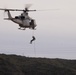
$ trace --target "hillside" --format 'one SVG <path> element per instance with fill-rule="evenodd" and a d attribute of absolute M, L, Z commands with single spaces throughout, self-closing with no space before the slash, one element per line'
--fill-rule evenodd
<path fill-rule="evenodd" d="M 76 60 L 69 60 L 59 59 L 55 59 L 41 58 L 33 58 L 21 56 L 14 55 L 10 55 L 0 54 L 0 75 L 76 75 Z"/>

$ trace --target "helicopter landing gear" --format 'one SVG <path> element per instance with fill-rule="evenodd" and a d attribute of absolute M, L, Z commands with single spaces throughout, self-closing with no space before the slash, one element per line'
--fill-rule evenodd
<path fill-rule="evenodd" d="M 18 28 L 18 29 L 23 30 L 25 30 L 25 28 L 23 29 L 20 28 L 22 27 Z"/>

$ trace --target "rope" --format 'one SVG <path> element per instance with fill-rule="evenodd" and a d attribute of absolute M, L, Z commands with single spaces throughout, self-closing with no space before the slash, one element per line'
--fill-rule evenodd
<path fill-rule="evenodd" d="M 34 29 L 32 32 L 32 36 L 34 36 Z"/>
<path fill-rule="evenodd" d="M 36 58 L 36 46 L 35 48 L 36 44 L 35 46 L 35 40 L 34 43 L 34 53 Z"/>
<path fill-rule="evenodd" d="M 36 47 L 35 42 L 34 40 L 33 50 L 34 48 L 34 54 L 36 58 Z M 36 35 L 34 33 L 34 31 L 33 29 L 32 36 Z"/>

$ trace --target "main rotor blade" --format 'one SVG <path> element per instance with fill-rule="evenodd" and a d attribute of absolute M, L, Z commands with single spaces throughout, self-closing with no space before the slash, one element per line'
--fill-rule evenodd
<path fill-rule="evenodd" d="M 19 9 L 8 9 L 0 8 L 0 10 L 9 11 L 25 11 L 25 10 Z M 37 11 L 35 10 L 27 10 L 28 11 Z"/>
<path fill-rule="evenodd" d="M 35 10 L 38 11 L 48 11 L 57 10 L 61 10 L 59 9 L 45 9 L 43 10 Z"/>
<path fill-rule="evenodd" d="M 17 9 L 8 9 L 0 8 L 0 10 L 9 11 L 23 11 L 25 10 Z"/>
<path fill-rule="evenodd" d="M 28 9 L 33 5 L 31 4 L 25 4 L 25 10 L 27 8 Z"/>
<path fill-rule="evenodd" d="M 0 8 L 0 10 L 9 11 L 26 11 L 26 10 L 18 9 L 8 9 Z M 27 10 L 29 12 L 34 11 L 48 11 L 57 10 L 61 10 L 59 9 L 46 9 L 42 10 Z"/>

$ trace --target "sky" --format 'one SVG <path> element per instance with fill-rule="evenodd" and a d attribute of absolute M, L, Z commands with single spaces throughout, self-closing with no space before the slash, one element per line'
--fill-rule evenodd
<path fill-rule="evenodd" d="M 30 9 L 43 10 L 48 10 L 46 11 L 41 11 L 31 12 L 30 11 L 29 16 L 35 19 L 37 25 L 36 30 L 32 31 L 34 30 L 26 29 L 25 31 L 19 30 L 18 31 L 19 26 L 11 21 L 7 21 L 3 19 L 7 17 L 7 14 L 3 12 L 5 11 L 0 11 L 0 53 L 9 54 L 15 54 L 24 56 L 33 57 L 37 57 L 54 58 L 72 59 L 76 59 L 76 0 L 45 0 L 5 0 L 0 0 L 0 8 L 10 8 L 24 9 L 26 3 L 27 4 L 32 4 L 32 7 L 31 5 Z M 33 35 L 36 37 L 36 41 L 32 43 L 34 44 L 29 44 L 30 40 L 32 39 L 32 35 Z M 19 15 L 20 15 L 21 12 L 11 12 L 11 14 L 13 17 Z M 50 9 L 52 10 L 49 10 Z"/>

